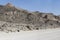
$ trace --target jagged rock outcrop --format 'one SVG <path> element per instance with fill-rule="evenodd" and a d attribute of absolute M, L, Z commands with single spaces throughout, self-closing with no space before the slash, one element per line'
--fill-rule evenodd
<path fill-rule="evenodd" d="M 10 31 L 13 32 L 14 31 L 18 31 L 19 32 L 21 30 L 37 30 L 42 29 L 55 28 L 59 28 L 60 26 L 60 16 L 57 16 L 52 13 L 45 13 L 37 11 L 33 12 L 30 12 L 26 10 L 21 9 L 23 10 L 17 8 L 11 4 L 9 3 L 6 5 L 0 5 L 0 30 L 3 31 L 8 31 L 6 32 Z"/>

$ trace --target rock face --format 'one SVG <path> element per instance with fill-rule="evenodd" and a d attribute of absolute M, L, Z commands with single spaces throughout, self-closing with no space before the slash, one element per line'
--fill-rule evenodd
<path fill-rule="evenodd" d="M 37 30 L 42 29 L 55 28 L 60 28 L 60 16 L 53 15 L 53 13 L 43 13 L 38 11 L 32 12 L 26 11 L 28 10 L 23 10 L 19 9 L 12 5 L 13 4 L 8 3 L 7 5 L 0 5 L 0 30 L 3 31 L 9 32 L 9 31 L 13 32 L 18 31 L 19 32 L 21 30 Z"/>

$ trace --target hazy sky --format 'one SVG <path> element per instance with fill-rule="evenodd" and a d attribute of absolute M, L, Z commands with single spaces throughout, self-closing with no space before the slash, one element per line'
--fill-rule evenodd
<path fill-rule="evenodd" d="M 9 2 L 18 7 L 22 7 L 20 8 L 26 9 L 31 11 L 35 11 L 46 12 L 50 12 L 55 14 L 60 15 L 60 0 L 0 0 L 0 4 L 5 4 Z"/>

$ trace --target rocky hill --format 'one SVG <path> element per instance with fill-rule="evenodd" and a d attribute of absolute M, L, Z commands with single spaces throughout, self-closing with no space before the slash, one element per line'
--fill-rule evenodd
<path fill-rule="evenodd" d="M 60 28 L 60 16 L 57 16 L 52 13 L 45 13 L 37 11 L 33 12 L 29 12 L 29 11 L 17 8 L 11 4 L 9 3 L 5 5 L 0 5 L 0 30 L 3 31 L 10 32 L 8 31 L 13 32 L 18 31 L 19 32 L 21 30 L 37 30 L 42 29 L 55 28 Z"/>

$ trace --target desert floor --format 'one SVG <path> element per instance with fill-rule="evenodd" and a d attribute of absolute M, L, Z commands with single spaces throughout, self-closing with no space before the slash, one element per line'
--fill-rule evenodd
<path fill-rule="evenodd" d="M 56 28 L 58 29 L 50 29 L 44 30 L 40 30 L 36 31 L 38 30 L 30 31 L 26 31 L 14 32 L 10 33 L 12 32 L 7 33 L 3 32 L 0 31 L 0 40 L 60 40 L 60 28 Z"/>

